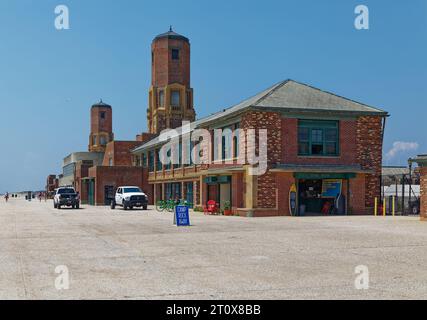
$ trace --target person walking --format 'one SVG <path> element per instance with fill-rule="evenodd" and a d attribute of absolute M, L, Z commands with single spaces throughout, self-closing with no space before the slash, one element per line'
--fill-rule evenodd
<path fill-rule="evenodd" d="M 9 195 L 8 191 L 5 195 L 5 200 L 7 203 L 9 199 Z"/>

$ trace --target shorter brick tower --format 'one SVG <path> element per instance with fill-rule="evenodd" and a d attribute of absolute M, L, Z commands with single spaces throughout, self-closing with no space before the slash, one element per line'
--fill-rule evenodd
<path fill-rule="evenodd" d="M 112 129 L 112 107 L 101 100 L 99 103 L 93 105 L 91 109 L 91 131 L 89 141 L 89 152 L 105 152 L 106 146 L 108 143 L 114 140 L 114 135 Z"/>

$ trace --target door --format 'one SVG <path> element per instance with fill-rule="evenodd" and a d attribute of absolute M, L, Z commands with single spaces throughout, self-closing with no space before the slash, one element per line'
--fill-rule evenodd
<path fill-rule="evenodd" d="M 114 192 L 114 186 L 105 186 L 104 189 L 104 204 L 106 205 L 110 205 L 112 200 L 114 200 L 115 195 Z"/>
<path fill-rule="evenodd" d="M 89 180 L 88 185 L 88 204 L 91 205 L 95 205 L 95 201 L 94 196 L 95 192 L 95 181 L 93 180 Z"/>

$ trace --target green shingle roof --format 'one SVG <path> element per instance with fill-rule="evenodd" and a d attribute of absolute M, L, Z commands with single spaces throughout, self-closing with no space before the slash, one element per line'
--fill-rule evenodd
<path fill-rule="evenodd" d="M 313 87 L 293 80 L 285 80 L 263 91 L 252 97 L 245 100 L 240 103 L 229 108 L 193 122 L 191 125 L 191 130 L 206 126 L 213 122 L 235 116 L 248 109 L 263 110 L 269 110 L 281 112 L 309 113 L 335 115 L 352 115 L 356 116 L 369 115 L 374 115 L 386 117 L 388 113 L 380 109 L 363 104 Z M 156 146 L 162 143 L 158 137 L 133 150 L 136 152 Z M 177 132 L 181 133 L 181 128 L 177 128 Z"/>

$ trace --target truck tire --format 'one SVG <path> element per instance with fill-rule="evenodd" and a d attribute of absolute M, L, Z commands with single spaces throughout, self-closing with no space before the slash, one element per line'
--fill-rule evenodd
<path fill-rule="evenodd" d="M 143 208 L 143 210 L 146 210 L 144 211 L 148 210 L 148 205 L 144 205 Z"/>
<path fill-rule="evenodd" d="M 80 209 L 80 204 L 76 204 L 75 207 L 76 209 Z"/>
<path fill-rule="evenodd" d="M 61 205 L 59 204 L 57 204 L 57 209 L 60 210 L 61 209 Z"/>

